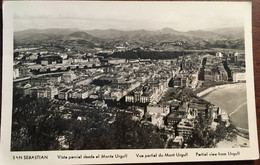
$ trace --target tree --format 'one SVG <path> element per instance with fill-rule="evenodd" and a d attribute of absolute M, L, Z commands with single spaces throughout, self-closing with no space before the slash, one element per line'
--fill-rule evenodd
<path fill-rule="evenodd" d="M 52 105 L 50 101 L 46 98 L 37 100 L 33 98 L 27 97 L 23 97 L 19 91 L 19 89 L 14 89 L 13 106 L 12 127 L 11 144 L 11 150 L 14 151 L 31 150 L 29 151 L 37 150 L 37 151 L 41 150 L 45 150 L 58 149 L 59 146 L 57 138 L 60 133 L 64 130 L 66 126 L 66 122 L 62 120 L 59 113 L 54 111 L 51 109 Z"/>
<path fill-rule="evenodd" d="M 218 142 L 222 140 L 233 141 L 235 138 L 236 140 L 237 134 L 236 127 L 231 123 L 230 122 L 227 126 L 227 122 L 221 121 L 221 120 L 220 118 L 219 123 L 216 129 L 216 141 Z"/>
<path fill-rule="evenodd" d="M 216 135 L 214 131 L 211 127 L 211 125 L 210 118 L 206 118 L 202 116 L 198 116 L 197 121 L 194 128 L 193 132 L 190 138 L 188 138 L 186 142 L 188 146 L 188 148 L 210 148 L 215 147 L 216 143 L 215 138 Z"/>

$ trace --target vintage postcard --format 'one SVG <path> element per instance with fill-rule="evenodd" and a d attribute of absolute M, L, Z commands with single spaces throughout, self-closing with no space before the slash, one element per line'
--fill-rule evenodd
<path fill-rule="evenodd" d="M 3 59 L 2 70 L 3 78 L 2 87 L 1 142 L 0 163 L 7 164 L 87 164 L 174 162 L 236 160 L 250 160 L 259 158 L 256 122 L 252 47 L 251 2 L 119 2 L 89 1 L 85 2 L 59 1 L 47 2 L 13 1 L 3 3 Z"/>

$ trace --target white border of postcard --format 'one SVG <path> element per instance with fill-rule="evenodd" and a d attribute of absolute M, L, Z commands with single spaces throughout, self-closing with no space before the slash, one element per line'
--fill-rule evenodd
<path fill-rule="evenodd" d="M 3 53 L 3 59 L 2 72 L 3 76 L 2 89 L 2 110 L 1 139 L 0 164 L 7 165 L 37 164 L 39 165 L 54 164 L 85 164 L 134 163 L 168 162 L 185 162 L 198 161 L 243 160 L 251 160 L 259 158 L 257 131 L 256 121 L 255 98 L 254 88 L 253 65 L 252 45 L 251 8 L 251 2 L 180 2 L 184 5 L 188 3 L 194 3 L 194 5 L 198 5 L 201 3 L 205 3 L 209 5 L 214 5 L 214 3 L 239 3 L 243 4 L 245 13 L 245 41 L 246 47 L 245 51 L 246 55 L 247 87 L 248 97 L 247 95 L 248 105 L 249 131 L 250 133 L 250 148 L 236 148 L 186 149 L 145 149 L 138 150 L 134 149 L 130 150 L 91 150 L 69 151 L 55 151 L 11 152 L 10 149 L 12 105 L 12 86 L 13 52 L 13 26 L 12 5 L 17 2 L 4 2 L 3 5 Z M 147 3 L 145 2 L 98 2 L 101 3 Z M 36 159 L 23 159 L 26 155 L 38 157 Z M 113 158 L 101 158 L 100 155 L 113 155 Z M 126 153 L 126 157 L 121 159 L 114 156 L 118 154 L 125 155 Z M 208 156 L 196 156 L 196 153 L 208 153 Z M 165 153 L 176 155 L 171 157 L 164 157 Z M 81 158 L 69 159 L 70 156 L 81 156 Z M 157 154 L 157 157 L 149 157 L 144 155 Z M 181 3 L 179 2 L 152 2 L 155 3 Z M 229 153 L 239 153 L 234 156 L 227 154 Z M 141 153 L 144 157 L 140 158 L 136 156 Z M 59 159 L 58 156 L 64 156 L 64 159 Z M 221 156 L 221 153 L 226 153 L 226 156 Z M 214 157 L 212 153 L 217 154 Z M 47 2 L 51 5 L 52 2 Z"/>

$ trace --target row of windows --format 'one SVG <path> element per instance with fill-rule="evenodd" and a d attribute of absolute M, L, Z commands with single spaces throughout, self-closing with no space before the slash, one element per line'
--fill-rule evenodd
<path fill-rule="evenodd" d="M 141 96 L 140 98 L 135 98 L 132 96 L 126 96 L 125 99 L 126 102 L 138 102 L 145 103 L 149 101 L 149 98 L 145 96 Z"/>

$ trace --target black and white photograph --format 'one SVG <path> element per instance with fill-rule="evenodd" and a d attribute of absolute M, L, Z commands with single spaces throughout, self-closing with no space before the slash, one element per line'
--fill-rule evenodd
<path fill-rule="evenodd" d="M 8 7 L 12 12 L 12 26 L 8 31 L 10 42 L 8 54 L 3 54 L 9 59 L 8 91 L 11 99 L 8 107 L 9 119 L 9 149 L 11 153 L 60 151 L 59 153 L 73 151 L 103 151 L 107 153 L 99 156 L 104 159 L 115 158 L 120 160 L 127 159 L 128 154 L 107 154 L 111 151 L 140 151 L 134 157 L 154 158 L 161 156 L 156 154 L 144 155 L 146 150 L 150 151 L 154 150 L 167 151 L 161 158 L 186 157 L 188 153 L 170 155 L 172 151 L 182 151 L 193 149 L 197 151 L 193 156 L 202 159 L 210 154 L 207 150 L 221 151 L 232 148 L 231 152 L 216 153 L 220 158 L 227 159 L 228 155 L 237 160 L 240 155 L 240 149 L 247 151 L 252 150 L 257 151 L 255 114 L 252 63 L 252 48 L 250 44 L 246 44 L 247 34 L 251 35 L 247 20 L 250 16 L 250 3 L 233 3 L 129 2 L 71 2 L 67 1 L 45 2 L 14 2 Z M 21 159 L 46 159 L 45 155 L 34 155 L 22 156 Z M 84 155 L 78 155 L 70 159 L 82 159 Z M 61 156 L 56 159 L 69 159 Z M 13 156 L 12 159 L 19 159 L 19 156 Z M 145 161 L 140 158 L 139 162 Z"/>

